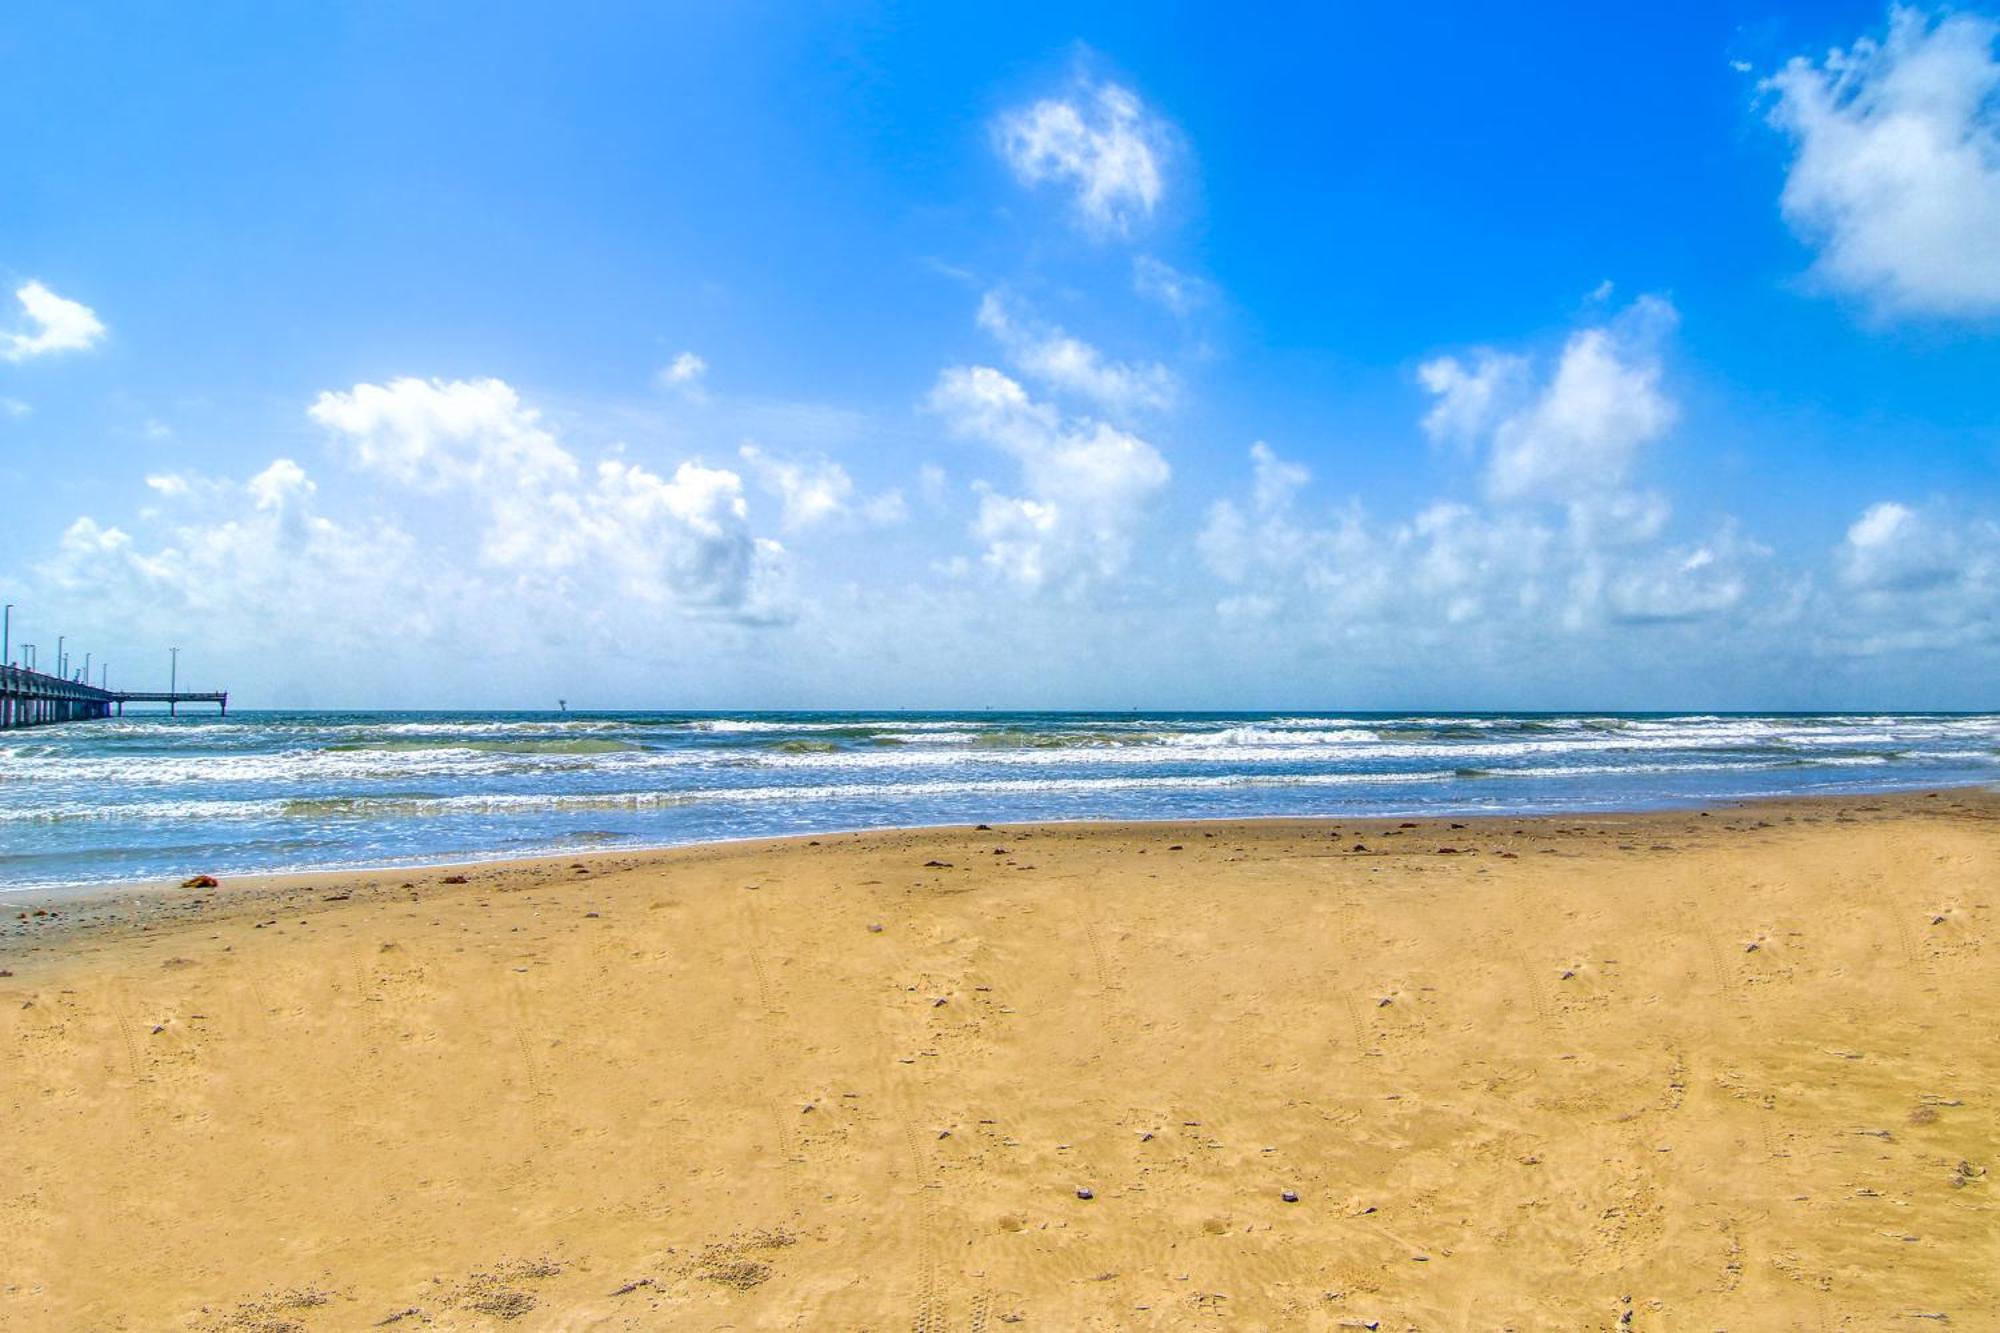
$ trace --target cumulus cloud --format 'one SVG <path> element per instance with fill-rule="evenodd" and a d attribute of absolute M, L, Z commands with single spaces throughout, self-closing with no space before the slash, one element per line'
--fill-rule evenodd
<path fill-rule="evenodd" d="M 1745 537 L 1734 522 L 1726 522 L 1708 540 L 1691 545 L 1658 547 L 1614 558 L 1590 574 L 1601 592 L 1603 609 L 1611 620 L 1628 623 L 1692 622 L 1715 618 L 1746 604 L 1753 592 L 1753 584 L 1773 554 L 1769 547 Z"/>
<path fill-rule="evenodd" d="M 1166 123 L 1151 113 L 1135 93 L 1115 83 L 1082 84 L 1068 95 L 1044 99 L 1000 116 L 994 131 L 999 150 L 1020 181 L 1031 186 L 1052 182 L 1070 189 L 1078 213 L 1092 228 L 1123 233 L 1152 215 L 1163 193 L 1163 160 L 1170 134 Z"/>
<path fill-rule="evenodd" d="M 1380 524 L 1354 505 L 1316 520 L 1298 512 L 1296 494 L 1304 482 L 1302 471 L 1261 444 L 1251 450 L 1255 481 L 1247 504 L 1227 497 L 1212 504 L 1196 543 L 1209 569 L 1234 590 L 1220 606 L 1231 618 L 1283 618 L 1309 626 L 1337 625 L 1345 635 L 1389 623 L 1462 624 L 1490 613 L 1519 613 L 1547 596 L 1540 577 L 1556 533 L 1524 514 L 1491 518 L 1459 503 L 1433 503 L 1401 523 Z"/>
<path fill-rule="evenodd" d="M 871 525 L 898 522 L 908 513 L 901 492 L 892 490 L 865 500 L 858 498 L 856 485 L 844 467 L 824 455 L 777 456 L 753 443 L 746 443 L 738 453 L 764 490 L 781 502 L 783 527 L 797 531 L 836 521 L 857 520 Z"/>
<path fill-rule="evenodd" d="M 1661 344 L 1677 320 L 1670 303 L 1648 295 L 1605 324 L 1572 333 L 1545 383 L 1535 383 L 1528 359 L 1483 348 L 1468 363 L 1444 356 L 1420 366 L 1418 379 L 1437 401 L 1422 422 L 1433 438 L 1483 446 L 1488 494 L 1502 501 L 1580 501 L 1623 485 L 1642 448 L 1667 433 L 1677 419 L 1677 405 L 1661 390 Z"/>
<path fill-rule="evenodd" d="M 1783 213 L 1798 232 L 1820 248 L 1815 272 L 1829 287 L 1861 297 L 1886 314 L 1982 317 L 2000 313 L 2000 102 L 1999 22 L 1968 11 L 1935 15 L 1900 5 L 1892 10 L 1885 39 L 1865 38 L 1816 62 L 1798 57 L 1760 85 L 1775 97 L 1770 121 L 1792 139 L 1795 150 L 1781 198 Z"/>
<path fill-rule="evenodd" d="M 1519 506 L 1488 508 L 1447 501 L 1429 503 L 1404 520 L 1381 521 L 1354 505 L 1317 519 L 1301 514 L 1298 499 L 1311 477 L 1260 441 L 1251 450 L 1252 478 L 1247 499 L 1221 498 L 1211 506 L 1196 543 L 1208 568 L 1231 589 L 1219 608 L 1234 618 L 1280 618 L 1312 627 L 1336 626 L 1345 638 L 1392 628 L 1440 643 L 1464 626 L 1478 638 L 1511 640 L 1519 649 L 1553 635 L 1624 625 L 1684 623 L 1712 619 L 1745 607 L 1769 572 L 1770 551 L 1726 522 L 1705 541 L 1678 545 L 1660 542 L 1660 522 L 1642 500 L 1619 498 L 1640 511 L 1619 524 L 1585 506 L 1570 506 L 1558 516 Z"/>
<path fill-rule="evenodd" d="M 523 405 L 516 391 L 501 380 L 450 381 L 401 378 L 384 385 L 363 383 L 343 392 L 322 392 L 308 410 L 311 418 L 328 429 L 358 467 L 429 491 L 464 485 L 516 485 L 524 488 L 573 482 L 580 471 L 576 460 L 542 424 L 538 412 Z"/>
<path fill-rule="evenodd" d="M 1830 594 L 1827 614 L 1832 642 L 1843 649 L 1863 654 L 1951 649 L 1974 644 L 2000 645 L 2000 524 L 1989 518 L 1960 519 L 1937 507 L 1921 507 L 1883 500 L 1868 507 L 1850 526 L 1832 557 L 1837 584 Z"/>
<path fill-rule="evenodd" d="M 343 470 L 336 486 L 286 456 L 240 478 L 167 470 L 146 477 L 147 501 L 127 523 L 79 517 L 33 571 L 36 601 L 77 607 L 77 632 L 103 642 L 172 642 L 197 629 L 213 654 L 232 657 L 234 686 L 303 703 L 324 690 L 334 700 L 408 697 L 434 681 L 462 696 L 503 702 L 525 668 L 559 690 L 566 658 L 583 649 L 655 663 L 722 649 L 798 613 L 784 547 L 752 532 L 743 478 L 692 458 L 657 470 L 617 451 L 586 464 L 505 382 L 400 380 L 320 396 L 310 412 L 330 433 Z M 489 658 L 477 671 L 433 657 L 442 645 Z M 295 645 L 298 652 L 263 652 L 274 642 Z"/>
<path fill-rule="evenodd" d="M 116 525 L 81 516 L 66 529 L 54 553 L 37 569 L 48 596 L 91 606 L 129 639 L 168 639 L 198 625 L 206 636 L 243 645 L 292 641 L 330 648 L 346 641 L 342 635 L 387 636 L 419 628 L 424 612 L 449 580 L 449 570 L 419 559 L 414 539 L 392 523 L 379 519 L 349 526 L 318 512 L 316 486 L 297 462 L 281 458 L 243 481 L 177 477 L 152 479 L 154 490 L 175 506 L 150 542 Z"/>
<path fill-rule="evenodd" d="M 1991 561 L 1997 549 L 1991 524 L 1964 529 L 1936 514 L 1923 514 L 1899 502 L 1883 501 L 1870 506 L 1849 528 L 1836 557 L 1836 568 L 1846 586 L 1866 593 L 1913 594 L 1980 579 L 1994 572 Z"/>
<path fill-rule="evenodd" d="M 666 477 L 617 458 L 602 460 L 590 473 L 511 386 L 500 380 L 450 381 L 407 379 L 322 394 L 308 410 L 360 469 L 426 492 L 460 491 L 486 512 L 481 554 L 492 565 L 533 574 L 574 579 L 609 573 L 627 595 L 750 619 L 774 615 L 767 599 L 781 574 L 783 547 L 752 534 L 740 475 L 687 460 Z"/>
<path fill-rule="evenodd" d="M 58 295 L 39 282 L 30 280 L 17 289 L 15 295 L 23 309 L 28 331 L 0 333 L 0 360 L 19 362 L 55 352 L 85 350 L 97 343 L 105 334 L 105 326 L 88 306 Z"/>
<path fill-rule="evenodd" d="M 1002 293 L 990 292 L 982 300 L 978 314 L 979 325 L 998 340 L 1019 372 L 1055 391 L 1071 393 L 1088 400 L 1115 417 L 1127 417 L 1142 411 L 1163 410 L 1172 404 L 1178 392 L 1178 380 L 1168 368 L 1158 363 L 1133 364 L 1108 360 L 1096 347 L 1071 336 L 1057 326 L 1040 323 L 1013 310 Z"/>
<path fill-rule="evenodd" d="M 996 446 L 1019 463 L 1023 495 L 1011 497 L 984 483 L 974 533 L 985 545 L 985 563 L 1013 581 L 1028 587 L 1059 587 L 1072 591 L 1122 572 L 1128 564 L 1135 532 L 1148 504 L 1169 481 L 1171 468 L 1151 443 L 1099 421 L 1065 416 L 1056 407 L 1033 400 L 1021 385 L 997 369 L 961 366 L 943 372 L 928 401 L 954 434 Z"/>

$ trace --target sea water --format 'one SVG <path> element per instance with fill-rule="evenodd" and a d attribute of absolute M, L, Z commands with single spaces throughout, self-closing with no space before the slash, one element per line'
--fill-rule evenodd
<path fill-rule="evenodd" d="M 887 826 L 1038 820 L 1323 816 L 1423 816 L 1653 808 L 1772 796 L 1836 794 L 2000 782 L 2000 715 L 1725 715 L 1041 713 L 241 713 L 229 715 L 135 716 L 0 733 L 0 889 L 240 872 L 448 861 Z"/>

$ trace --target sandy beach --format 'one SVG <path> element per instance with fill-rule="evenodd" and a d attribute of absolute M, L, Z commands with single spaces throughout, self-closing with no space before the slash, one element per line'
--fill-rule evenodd
<path fill-rule="evenodd" d="M 217 889 L 10 897 L 0 955 L 0 1200 L 7 1218 L 0 1326 L 17 1329 L 1042 1329 L 1847 1329 L 2000 1327 L 1999 1086 L 2000 796 L 1947 793 L 1568 819 L 958 827 L 465 867 L 229 881 Z"/>

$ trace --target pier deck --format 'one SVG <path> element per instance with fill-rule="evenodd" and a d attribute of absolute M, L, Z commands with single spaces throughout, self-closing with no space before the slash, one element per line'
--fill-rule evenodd
<path fill-rule="evenodd" d="M 18 667 L 0 667 L 0 730 L 122 715 L 125 703 L 165 703 L 173 714 L 181 703 L 215 703 L 226 717 L 228 700 L 227 691 L 127 691 L 106 689 Z"/>

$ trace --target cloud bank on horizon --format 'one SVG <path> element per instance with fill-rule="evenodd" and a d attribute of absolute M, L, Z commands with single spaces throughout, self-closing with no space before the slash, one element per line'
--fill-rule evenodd
<path fill-rule="evenodd" d="M 1973 485 L 1909 489 L 1901 456 L 1852 469 L 1873 482 L 1772 504 L 1751 438 L 1716 446 L 1703 435 L 1739 401 L 1788 432 L 1822 409 L 1707 363 L 1686 330 L 1727 318 L 1708 289 L 1656 270 L 1629 296 L 1617 281 L 1544 295 L 1544 311 L 1472 332 L 1456 317 L 1363 374 L 1335 359 L 1351 397 L 1286 379 L 1283 345 L 1248 351 L 1249 329 L 1297 317 L 1253 309 L 1230 281 L 1225 208 L 1206 221 L 1210 263 L 1188 220 L 1225 182 L 1201 179 L 1204 134 L 1091 52 L 957 141 L 998 172 L 986 215 L 942 199 L 975 263 L 911 252 L 937 279 L 916 298 L 930 327 L 847 403 L 820 383 L 793 393 L 686 322 L 665 349 L 639 341 L 634 382 L 608 388 L 594 365 L 526 389 L 504 363 L 472 365 L 454 348 L 281 401 L 256 435 L 197 451 L 155 416 L 113 447 L 128 487 L 57 518 L 60 493 L 10 497 L 56 529 L 0 566 L 7 598 L 121 658 L 198 634 L 239 695 L 267 705 L 539 704 L 559 693 L 612 706 L 1261 705 L 1574 707 L 1993 706 L 2000 662 L 2000 428 L 1987 381 L 1949 421 Z M 2000 22 L 1975 12 L 1894 8 L 1879 32 L 1781 63 L 1740 91 L 1739 112 L 1778 151 L 1765 214 L 1738 225 L 1788 228 L 1808 250 L 1794 270 L 1735 274 L 1865 356 L 1951 345 L 1978 376 L 2000 331 Z M 0 325 L 0 440 L 16 460 L 93 441 L 27 441 L 46 398 L 140 396 L 114 382 L 59 379 L 108 349 L 100 315 L 48 286 L 85 285 L 121 326 L 116 361 L 141 364 L 168 321 L 123 319 L 114 285 L 89 276 L 87 256 L 15 286 L 16 319 Z M 1892 414 L 1954 372 L 1925 362 L 1872 406 Z M 230 392 L 222 378 L 182 388 L 184 410 Z M 1792 452 L 1774 474 L 1811 476 Z M 529 326 L 514 345 L 564 335 Z M 800 327 L 826 316 L 801 297 Z"/>

